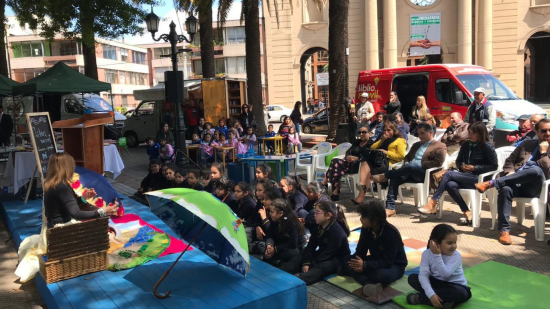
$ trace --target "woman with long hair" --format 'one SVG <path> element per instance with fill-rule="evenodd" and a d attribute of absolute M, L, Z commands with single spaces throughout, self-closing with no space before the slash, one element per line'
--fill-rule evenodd
<path fill-rule="evenodd" d="M 239 116 L 239 121 L 242 126 L 242 127 L 246 128 L 251 127 L 256 128 L 257 126 L 254 115 L 253 114 L 251 110 L 247 104 L 242 105 L 242 112 Z"/>
<path fill-rule="evenodd" d="M 160 139 L 163 138 L 165 138 L 168 144 L 172 145 L 173 146 L 175 142 L 173 135 L 171 131 L 168 123 L 163 123 L 160 130 L 158 132 L 156 136 L 156 142 L 160 143 Z"/>
<path fill-rule="evenodd" d="M 288 137 L 290 133 L 290 128 L 293 127 L 294 127 L 295 130 L 296 128 L 291 119 L 289 116 L 285 116 L 287 117 L 284 117 L 283 122 L 280 126 L 278 132 L 279 136 L 283 137 L 283 143 L 285 147 L 288 145 Z"/>
<path fill-rule="evenodd" d="M 413 136 L 416 132 L 416 128 L 419 123 L 426 121 L 427 117 L 430 113 L 426 103 L 426 98 L 423 96 L 418 96 L 415 105 L 411 111 L 410 115 L 409 116 L 409 125 L 410 131 Z"/>
<path fill-rule="evenodd" d="M 489 135 L 485 126 L 481 121 L 470 125 L 468 129 L 469 140 L 462 145 L 459 151 L 456 161 L 456 166 L 459 171 L 447 171 L 444 175 L 440 183 L 436 192 L 424 207 L 417 210 L 423 214 L 436 214 L 438 209 L 438 201 L 446 190 L 452 198 L 459 206 L 463 213 L 466 220 L 461 222 L 467 224 L 471 224 L 472 218 L 472 214 L 464 200 L 460 194 L 458 189 L 475 189 L 475 185 L 478 181 L 478 175 L 489 172 L 494 171 L 498 168 L 498 158 L 494 147 L 490 140 Z"/>
<path fill-rule="evenodd" d="M 392 114 L 396 112 L 400 112 L 401 106 L 401 104 L 398 98 L 397 93 L 396 91 L 391 91 L 389 96 L 389 100 L 383 107 L 387 114 Z"/>
<path fill-rule="evenodd" d="M 292 121 L 295 125 L 296 133 L 300 135 L 300 131 L 301 125 L 303 122 L 301 111 L 301 109 L 302 103 L 299 101 L 297 101 L 294 106 L 294 108 L 290 115 L 290 117 Z"/>
<path fill-rule="evenodd" d="M 375 152 L 369 152 L 371 153 L 362 160 L 360 171 L 360 180 L 356 187 L 361 191 L 355 199 L 352 199 L 352 202 L 357 205 L 363 202 L 368 185 L 370 184 L 371 176 L 380 173 L 384 173 L 388 170 L 389 166 L 398 162 L 402 161 L 405 156 L 407 146 L 407 142 L 402 136 L 395 123 L 387 120 L 384 124 L 383 131 L 380 140 L 379 140 L 371 146 L 371 150 L 383 153 L 383 157 Z"/>
<path fill-rule="evenodd" d="M 118 210 L 118 203 L 101 208 L 90 205 L 86 205 L 89 210 L 85 211 L 80 209 L 79 204 L 86 204 L 85 200 L 94 197 L 96 194 L 94 189 L 86 190 L 81 198 L 77 197 L 71 187 L 71 183 L 75 169 L 75 162 L 72 156 L 66 153 L 56 153 L 49 159 L 46 177 L 44 184 L 44 206 L 48 229 L 58 224 L 69 222 L 71 219 L 84 220 L 116 215 Z"/>

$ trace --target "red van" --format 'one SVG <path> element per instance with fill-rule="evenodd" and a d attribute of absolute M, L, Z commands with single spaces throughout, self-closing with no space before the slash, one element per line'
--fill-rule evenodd
<path fill-rule="evenodd" d="M 468 107 L 473 101 L 473 90 L 481 86 L 486 89 L 486 97 L 495 106 L 497 113 L 496 129 L 518 129 L 517 117 L 526 114 L 542 114 L 546 117 L 546 111 L 540 107 L 520 98 L 494 75 L 491 71 L 479 66 L 460 64 L 435 64 L 409 67 L 364 71 L 359 73 L 355 98 L 360 101 L 361 93 L 369 93 L 369 100 L 378 112 L 389 100 L 390 91 L 396 91 L 401 104 L 401 112 L 407 122 L 411 111 L 416 102 L 416 98 L 421 95 L 425 96 L 430 113 L 441 121 L 441 127 L 445 128 L 450 125 L 449 115 L 453 112 L 459 112 L 464 116 Z"/>

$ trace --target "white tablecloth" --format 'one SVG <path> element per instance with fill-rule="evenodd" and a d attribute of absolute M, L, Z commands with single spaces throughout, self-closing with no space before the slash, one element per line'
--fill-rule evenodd
<path fill-rule="evenodd" d="M 14 166 L 13 157 L 10 153 L 4 174 L 4 178 L 13 180 L 14 193 L 15 193 L 30 180 L 36 165 L 36 161 L 34 152 L 15 152 L 15 160 L 16 164 Z M 108 146 L 104 146 L 104 171 L 112 172 L 114 178 L 118 177 L 124 168 L 124 164 L 115 145 L 110 145 Z M 34 177 L 39 177 L 38 171 Z"/>
<path fill-rule="evenodd" d="M 108 146 L 104 146 L 104 171 L 107 171 L 113 173 L 113 179 L 119 176 L 124 168 L 125 167 L 121 157 L 116 146 L 117 145 L 112 144 Z"/>

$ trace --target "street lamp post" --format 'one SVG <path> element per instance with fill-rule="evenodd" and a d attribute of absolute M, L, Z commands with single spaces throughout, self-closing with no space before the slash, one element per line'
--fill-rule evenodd
<path fill-rule="evenodd" d="M 184 42 L 191 43 L 194 35 L 198 32 L 198 20 L 194 16 L 190 15 L 185 22 L 187 31 L 189 35 L 189 39 L 183 35 L 178 35 L 176 32 L 176 24 L 172 21 L 169 26 L 170 30 L 168 34 L 163 34 L 156 38 L 155 35 L 158 30 L 160 19 L 151 9 L 151 13 L 147 15 L 145 21 L 146 21 L 147 29 L 152 35 L 153 40 L 158 41 L 163 40 L 170 43 L 171 47 L 171 52 L 172 70 L 174 73 L 173 77 L 176 78 L 178 70 L 178 64 L 177 54 L 179 53 L 176 44 Z M 186 156 L 186 151 L 185 124 L 181 104 L 183 103 L 179 99 L 174 102 L 176 106 L 176 115 L 177 119 L 176 126 L 176 134 L 177 164 L 180 166 L 188 166 L 188 159 Z M 177 79 L 178 83 L 173 83 L 180 87 L 179 79 Z"/>

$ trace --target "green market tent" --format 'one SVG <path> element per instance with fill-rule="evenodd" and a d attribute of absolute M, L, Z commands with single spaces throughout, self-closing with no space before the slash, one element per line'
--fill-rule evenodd
<path fill-rule="evenodd" d="M 12 87 L 16 85 L 17 85 L 21 84 L 9 78 L 2 75 L 0 75 L 0 95 L 11 95 L 12 93 Z"/>
<path fill-rule="evenodd" d="M 88 77 L 74 70 L 62 62 L 59 62 L 42 74 L 24 83 L 16 85 L 12 87 L 13 95 L 26 95 L 38 93 L 65 93 L 90 92 L 111 91 L 111 83 L 101 82 Z"/>

